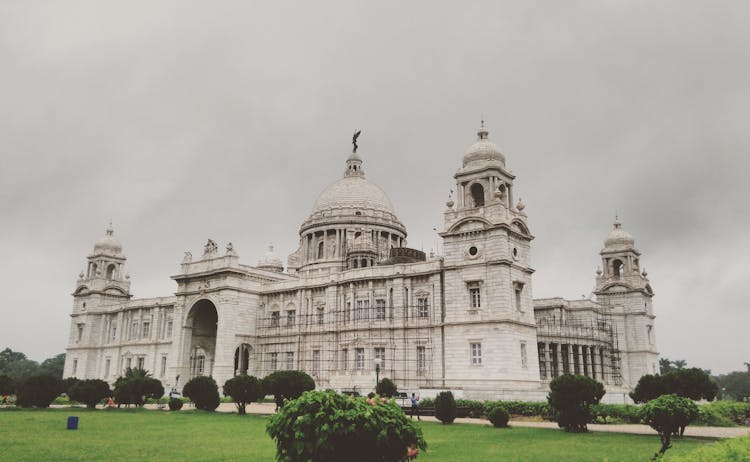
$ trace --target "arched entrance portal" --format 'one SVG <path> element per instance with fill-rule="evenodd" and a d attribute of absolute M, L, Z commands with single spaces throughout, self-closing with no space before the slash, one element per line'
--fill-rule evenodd
<path fill-rule="evenodd" d="M 234 356 L 234 375 L 247 375 L 249 367 L 250 359 L 252 351 L 252 347 L 249 345 L 244 343 L 236 348 Z"/>
<path fill-rule="evenodd" d="M 187 320 L 187 325 L 191 327 L 190 356 L 190 378 L 202 375 L 208 376 L 212 375 L 215 356 L 217 331 L 218 315 L 215 305 L 209 300 L 204 299 L 197 302 L 190 310 Z"/>

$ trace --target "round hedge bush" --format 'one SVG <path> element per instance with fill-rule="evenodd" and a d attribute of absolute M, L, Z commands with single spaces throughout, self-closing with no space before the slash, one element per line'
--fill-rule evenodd
<path fill-rule="evenodd" d="M 220 405 L 220 399 L 217 385 L 213 378 L 205 376 L 200 376 L 192 379 L 186 383 L 183 389 L 183 395 L 189 398 L 195 405 L 197 409 L 207 411 L 213 411 Z"/>
<path fill-rule="evenodd" d="M 54 377 L 43 375 L 33 376 L 26 380 L 18 387 L 17 396 L 17 405 L 21 407 L 34 407 L 45 408 L 49 406 L 56 397 L 60 395 L 63 390 L 63 385 L 61 380 Z"/>
<path fill-rule="evenodd" d="M 393 400 L 377 397 L 369 398 L 346 396 L 331 390 L 306 392 L 299 398 L 288 402 L 268 421 L 267 432 L 276 441 L 278 461 L 293 462 L 324 461 L 393 462 L 401 462 L 416 458 L 420 450 L 427 448 L 420 428 L 413 423 Z"/>
<path fill-rule="evenodd" d="M 86 379 L 78 382 L 72 385 L 68 392 L 69 398 L 74 401 L 86 404 L 89 409 L 95 409 L 97 404 L 112 394 L 108 383 L 99 379 Z"/>
<path fill-rule="evenodd" d="M 376 389 L 376 393 L 380 396 L 387 397 L 389 398 L 395 396 L 397 392 L 397 387 L 395 383 L 391 380 L 387 378 L 383 378 L 377 385 Z"/>
<path fill-rule="evenodd" d="M 179 411 L 183 406 L 183 402 L 181 399 L 172 397 L 169 401 L 168 406 L 171 412 L 172 411 Z"/>
<path fill-rule="evenodd" d="M 445 391 L 438 394 L 435 399 L 435 415 L 438 420 L 445 424 L 450 424 L 455 420 L 457 412 L 457 406 L 452 392 L 448 391 Z"/>
<path fill-rule="evenodd" d="M 490 409 L 488 414 L 488 418 L 492 425 L 497 428 L 502 427 L 507 427 L 509 419 L 509 414 L 503 406 L 497 405 Z"/>

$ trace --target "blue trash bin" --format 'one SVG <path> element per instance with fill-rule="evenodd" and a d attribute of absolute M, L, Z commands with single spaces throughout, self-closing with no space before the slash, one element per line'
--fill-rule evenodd
<path fill-rule="evenodd" d="M 67 429 L 70 430 L 77 430 L 78 426 L 78 422 L 79 418 L 76 416 L 69 416 L 67 422 Z"/>

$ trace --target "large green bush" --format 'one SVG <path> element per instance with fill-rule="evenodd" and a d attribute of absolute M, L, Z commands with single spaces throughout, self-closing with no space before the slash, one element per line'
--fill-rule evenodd
<path fill-rule="evenodd" d="M 63 393 L 64 393 L 69 396 L 71 390 L 74 385 L 82 381 L 75 377 L 69 377 L 62 380 L 63 386 Z"/>
<path fill-rule="evenodd" d="M 291 371 L 277 371 L 270 374 L 263 379 L 263 390 L 265 394 L 270 394 L 274 395 L 278 405 L 281 405 L 286 400 L 296 399 L 306 391 L 310 391 L 315 389 L 315 382 L 306 372 L 289 370 Z"/>
<path fill-rule="evenodd" d="M 697 418 L 698 414 L 698 408 L 692 400 L 671 394 L 669 395 L 663 395 L 655 399 L 650 401 L 643 406 L 643 415 L 644 421 L 658 432 L 662 443 L 662 446 L 657 454 L 662 454 L 671 447 L 670 441 L 673 435 L 682 435 L 686 426 Z"/>
<path fill-rule="evenodd" d="M 179 411 L 183 406 L 183 400 L 179 398 L 173 397 L 169 399 L 168 406 L 170 411 Z"/>
<path fill-rule="evenodd" d="M 488 418 L 494 427 L 508 427 L 509 415 L 506 409 L 501 405 L 496 405 L 489 411 Z"/>
<path fill-rule="evenodd" d="M 630 393 L 630 397 L 637 403 L 644 403 L 666 394 L 674 394 L 694 400 L 699 400 L 703 399 L 711 401 L 717 396 L 718 386 L 715 380 L 706 372 L 697 368 L 674 370 L 662 375 L 645 375 L 641 377 L 634 391 Z"/>
<path fill-rule="evenodd" d="M 6 375 L 0 375 L 0 395 L 13 395 L 16 391 L 16 387 L 15 383 L 11 377 Z"/>
<path fill-rule="evenodd" d="M 379 382 L 376 387 L 376 393 L 380 396 L 387 397 L 389 398 L 395 396 L 397 392 L 397 387 L 394 382 L 387 378 L 382 378 Z"/>
<path fill-rule="evenodd" d="M 590 406 L 599 403 L 605 392 L 603 385 L 595 380 L 582 375 L 575 375 L 565 374 L 554 379 L 550 383 L 550 392 L 548 396 L 548 401 L 550 405 L 556 412 L 558 425 L 569 432 L 587 432 L 587 423 L 591 421 L 591 415 Z"/>
<path fill-rule="evenodd" d="M 705 445 L 700 448 L 683 455 L 672 455 L 664 459 L 665 462 L 712 462 L 716 461 L 727 462 L 745 462 L 750 461 L 750 435 L 736 438 L 729 438 L 710 444 Z"/>
<path fill-rule="evenodd" d="M 111 391 L 108 383 L 102 380 L 96 379 L 87 380 L 79 381 L 72 386 L 68 393 L 70 399 L 84 404 L 91 409 L 95 409 L 96 405 L 104 399 L 111 396 Z"/>
<path fill-rule="evenodd" d="M 119 377 L 115 382 L 113 393 L 115 400 L 119 405 L 124 404 L 128 405 L 133 403 L 137 406 L 142 406 L 147 398 L 159 399 L 164 395 L 164 388 L 160 381 L 151 377 L 148 371 L 136 368 L 128 368 L 124 376 Z"/>
<path fill-rule="evenodd" d="M 451 391 L 444 391 L 437 394 L 434 402 L 435 408 L 435 417 L 444 424 L 450 424 L 455 420 L 457 411 L 456 407 L 456 402 Z"/>
<path fill-rule="evenodd" d="M 268 421 L 267 432 L 276 441 L 278 462 L 318 462 L 341 461 L 379 462 L 403 462 L 406 456 L 427 448 L 420 429 L 407 418 L 398 405 L 384 398 L 357 398 L 328 391 L 307 391 L 300 398 L 289 402 Z"/>
<path fill-rule="evenodd" d="M 45 375 L 33 376 L 24 381 L 18 388 L 17 393 L 17 405 L 23 407 L 37 407 L 44 408 L 48 407 L 51 403 L 63 390 L 63 385 L 61 380 L 57 378 Z"/>
<path fill-rule="evenodd" d="M 254 376 L 240 375 L 226 381 L 223 387 L 223 395 L 230 396 L 236 405 L 240 415 L 246 414 L 246 406 L 250 403 L 257 401 L 264 397 L 262 382 Z"/>
<path fill-rule="evenodd" d="M 213 378 L 206 376 L 198 376 L 187 382 L 183 388 L 183 395 L 189 398 L 195 405 L 197 409 L 207 411 L 213 411 L 220 405 L 220 399 L 217 385 Z"/>
<path fill-rule="evenodd" d="M 606 404 L 600 403 L 591 406 L 591 423 L 623 423 L 636 424 L 641 422 L 641 410 L 639 406 L 618 404 Z"/>

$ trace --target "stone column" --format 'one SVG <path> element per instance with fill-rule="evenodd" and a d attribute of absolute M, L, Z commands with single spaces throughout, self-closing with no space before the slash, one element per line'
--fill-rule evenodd
<path fill-rule="evenodd" d="M 545 366 L 543 369 L 540 366 L 540 376 L 541 380 L 545 380 L 552 374 L 549 374 L 547 366 L 547 343 L 541 343 L 538 345 L 539 351 L 539 363 Z"/>
<path fill-rule="evenodd" d="M 562 375 L 563 368 L 562 347 L 561 343 L 557 343 L 556 346 L 556 351 L 555 353 L 557 357 L 557 367 L 555 371 L 554 370 L 555 376 L 556 377 Z"/>
<path fill-rule="evenodd" d="M 572 344 L 568 344 L 568 354 L 569 358 L 568 365 L 568 371 L 571 375 L 575 373 L 575 359 L 573 351 L 574 347 L 574 345 Z"/>

